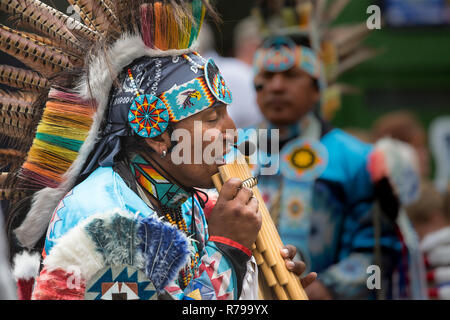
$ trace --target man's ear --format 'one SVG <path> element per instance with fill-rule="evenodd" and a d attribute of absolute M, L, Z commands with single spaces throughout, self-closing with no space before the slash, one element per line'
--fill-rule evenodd
<path fill-rule="evenodd" d="M 167 153 L 170 148 L 171 144 L 171 139 L 169 134 L 167 131 L 165 132 L 159 136 L 152 138 L 148 138 L 144 139 L 145 144 L 146 144 L 155 152 L 160 155 L 161 155 L 165 152 Z"/>

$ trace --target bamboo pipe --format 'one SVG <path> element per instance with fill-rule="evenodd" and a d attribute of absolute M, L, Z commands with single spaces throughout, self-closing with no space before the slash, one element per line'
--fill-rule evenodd
<path fill-rule="evenodd" d="M 259 241 L 264 243 L 266 248 L 264 251 L 258 248 L 263 255 L 268 266 L 274 268 L 274 272 L 280 285 L 287 285 L 289 280 L 287 275 L 288 271 L 284 265 L 285 263 L 281 256 L 280 251 L 283 245 L 280 238 L 262 198 L 259 191 L 255 186 L 252 190 L 255 197 L 259 203 L 259 208 L 262 215 L 262 225 L 259 236 L 258 234 Z M 227 177 L 228 179 L 232 177 L 237 177 L 243 180 L 253 177 L 252 176 L 247 164 L 244 162 L 231 165 L 226 165 L 219 168 L 219 171 L 222 177 Z"/>
<path fill-rule="evenodd" d="M 284 289 L 278 282 L 271 268 L 267 266 L 262 255 L 261 254 L 256 248 L 253 252 L 253 254 L 255 258 L 257 264 L 264 276 L 267 285 L 272 289 L 279 300 L 289 300 L 289 298 Z"/>
<path fill-rule="evenodd" d="M 281 239 L 266 207 L 257 186 L 252 186 L 253 193 L 259 204 L 259 208 L 262 215 L 262 226 L 255 245 L 253 247 L 253 252 L 256 258 L 261 264 L 258 265 L 265 278 L 266 284 L 270 284 L 278 299 L 307 300 L 308 298 L 297 276 L 287 270 L 284 260 L 279 252 L 283 245 Z M 217 190 L 220 191 L 222 186 L 222 181 L 227 181 L 231 178 L 236 177 L 244 181 L 252 177 L 250 170 L 246 162 L 238 159 L 235 163 L 223 166 L 219 168 L 219 173 L 212 177 L 213 182 Z M 278 282 L 274 284 L 273 274 Z M 264 263 L 260 262 L 264 259 Z"/>

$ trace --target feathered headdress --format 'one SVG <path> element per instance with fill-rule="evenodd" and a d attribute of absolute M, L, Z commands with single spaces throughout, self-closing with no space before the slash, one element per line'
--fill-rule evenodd
<path fill-rule="evenodd" d="M 38 0 L 0 0 L 0 10 L 8 13 L 21 31 L 0 24 L 0 50 L 19 59 L 28 69 L 0 65 L 0 82 L 11 87 L 10 91 L 0 91 L 0 138 L 4 149 L 0 150 L 1 167 L 11 173 L 6 177 L 2 177 L 1 198 L 14 203 L 27 196 L 32 198 L 31 207 L 23 223 L 16 230 L 17 239 L 26 247 L 32 248 L 45 232 L 52 214 L 58 203 L 74 185 L 80 174 L 92 160 L 92 151 L 101 145 L 101 140 L 108 136 L 108 147 L 112 146 L 113 128 L 111 114 L 111 95 L 128 101 L 124 119 L 128 115 L 130 123 L 123 135 L 134 134 L 144 137 L 152 137 L 151 130 L 165 129 L 162 124 L 143 124 L 138 121 L 139 101 L 149 98 L 156 107 L 145 112 L 159 112 L 162 107 L 168 114 L 167 122 L 178 121 L 218 102 L 229 102 L 231 97 L 215 64 L 197 56 L 193 49 L 206 13 L 218 17 L 207 0 L 68 0 L 77 14 L 70 17 Z M 175 65 L 178 59 L 184 59 L 180 67 L 189 65 L 192 74 L 185 79 L 200 86 L 198 90 L 207 97 L 186 114 L 181 111 L 171 95 L 176 88 L 164 88 L 168 83 L 158 68 L 165 64 Z M 156 66 L 156 77 L 161 83 L 153 84 L 151 97 L 136 79 Z M 20 222 L 13 220 L 19 214 L 13 214 L 8 228 L 17 227 Z M 148 57 L 139 68 L 132 63 L 143 57 Z M 127 81 L 135 86 L 132 91 L 122 85 Z M 130 126 L 133 119 L 138 126 Z M 111 151 L 105 147 L 103 154 Z M 113 85 L 120 81 L 118 89 Z M 133 103 L 135 109 L 128 111 Z M 110 132 L 105 134 L 105 126 Z"/>
<path fill-rule="evenodd" d="M 296 41 L 297 45 L 306 46 L 312 49 L 321 64 L 321 68 L 314 67 L 314 73 L 309 72 L 314 77 L 321 80 L 322 89 L 322 110 L 324 116 L 335 111 L 340 106 L 340 93 L 349 86 L 337 83 L 338 77 L 352 68 L 375 56 L 379 51 L 361 45 L 370 32 L 365 23 L 342 25 L 334 25 L 336 20 L 349 3 L 349 0 L 319 0 L 315 1 L 309 0 L 258 0 L 254 12 L 260 23 L 262 34 L 268 38 L 285 36 Z M 301 60 L 305 66 L 305 60 L 312 60 L 309 53 Z M 309 67 L 308 71 L 315 65 L 306 63 Z M 321 76 L 314 76 L 319 72 Z"/>

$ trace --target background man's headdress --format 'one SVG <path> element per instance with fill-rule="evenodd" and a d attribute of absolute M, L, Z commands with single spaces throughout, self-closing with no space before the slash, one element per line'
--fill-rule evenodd
<path fill-rule="evenodd" d="M 259 21 L 263 36 L 267 39 L 265 45 L 258 51 L 255 61 L 255 67 L 257 71 L 263 68 L 269 71 L 275 60 L 291 62 L 286 67 L 296 65 L 307 72 L 315 79 L 319 80 L 322 90 L 322 112 L 326 116 L 340 107 L 340 95 L 343 89 L 348 87 L 337 83 L 339 76 L 356 66 L 378 54 L 375 50 L 365 47 L 363 43 L 370 31 L 364 22 L 356 24 L 342 25 L 335 25 L 335 22 L 350 1 L 346 0 L 258 0 L 253 13 Z M 302 56 L 297 52 L 306 52 Z M 279 47 L 285 52 L 280 52 Z M 276 44 L 282 42 L 282 46 Z M 272 60 L 270 56 L 277 58 Z"/>
<path fill-rule="evenodd" d="M 27 196 L 32 196 L 33 202 L 24 222 L 16 231 L 17 238 L 25 247 L 33 247 L 44 233 L 54 209 L 82 173 L 89 173 L 99 165 L 111 165 L 120 148 L 120 137 L 134 135 L 142 137 L 154 137 L 164 132 L 169 122 L 176 122 L 219 103 L 230 103 L 231 95 L 218 69 L 212 60 L 204 60 L 193 49 L 206 13 L 217 17 L 208 0 L 68 0 L 81 19 L 70 17 L 38 0 L 0 0 L 0 10 L 9 14 L 25 32 L 0 25 L 0 50 L 17 58 L 28 68 L 0 66 L 0 82 L 19 91 L 1 91 L 0 96 L 1 115 L 0 138 L 4 148 L 0 152 L 2 167 L 12 172 L 2 179 L 2 199 L 13 203 Z"/>

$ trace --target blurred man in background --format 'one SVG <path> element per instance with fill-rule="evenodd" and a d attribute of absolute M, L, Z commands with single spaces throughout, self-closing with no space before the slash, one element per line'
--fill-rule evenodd
<path fill-rule="evenodd" d="M 425 128 L 423 126 L 412 112 L 405 110 L 398 110 L 400 111 L 391 112 L 377 119 L 373 127 L 373 139 L 376 141 L 384 137 L 390 137 L 405 142 L 412 146 L 416 151 L 419 161 L 421 176 L 424 179 L 429 179 L 430 171 L 430 154 L 427 142 L 427 136 Z"/>
<path fill-rule="evenodd" d="M 322 113 L 324 92 L 328 84 L 323 76 L 324 68 L 336 69 L 335 65 L 326 64 L 315 33 L 308 29 L 297 28 L 316 14 L 307 5 L 304 12 L 298 12 L 299 6 L 291 7 L 285 2 L 278 16 L 270 17 L 275 11 L 273 7 L 260 9 L 260 16 L 265 18 L 265 27 L 271 31 L 255 55 L 254 66 L 255 75 L 254 82 L 257 93 L 257 101 L 265 120 L 258 129 L 279 130 L 279 151 L 260 148 L 261 158 L 266 154 L 273 161 L 279 161 L 279 170 L 275 175 L 259 175 L 259 188 L 276 224 L 283 242 L 295 244 L 301 257 L 309 269 L 318 273 L 318 280 L 306 290 L 310 299 L 364 299 L 408 297 L 406 279 L 409 266 L 401 265 L 406 257 L 402 256 L 403 244 L 398 226 L 396 222 L 401 204 L 401 199 L 395 180 L 390 176 L 391 171 L 388 164 L 395 161 L 395 148 L 367 144 L 325 122 Z M 368 270 L 374 265 L 380 267 L 381 286 L 375 290 L 368 285 Z M 403 157 L 398 157 L 409 176 L 414 177 L 414 171 Z M 261 161 L 259 170 L 268 164 Z M 293 21 L 292 17 L 299 17 L 300 21 Z"/>
<path fill-rule="evenodd" d="M 426 278 L 428 282 L 428 295 L 430 299 L 450 300 L 450 221 L 449 198 L 449 192 L 442 194 L 436 191 L 432 184 L 428 183 L 422 187 L 422 194 L 418 201 L 408 208 L 408 213 L 421 240 L 420 246 L 424 256 L 427 274 Z"/>

